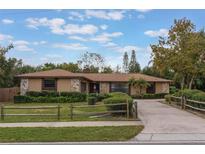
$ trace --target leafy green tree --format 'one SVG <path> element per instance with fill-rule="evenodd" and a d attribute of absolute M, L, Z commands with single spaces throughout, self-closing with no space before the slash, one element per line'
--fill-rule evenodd
<path fill-rule="evenodd" d="M 143 68 L 141 72 L 144 74 L 153 76 L 160 77 L 160 73 L 152 67 L 147 66 Z"/>
<path fill-rule="evenodd" d="M 113 71 L 111 67 L 109 66 L 105 67 L 104 66 L 101 72 L 102 73 L 113 73 Z"/>
<path fill-rule="evenodd" d="M 96 53 L 91 53 L 87 52 L 81 56 L 80 60 L 78 60 L 78 64 L 81 69 L 83 70 L 87 69 L 85 70 L 93 70 L 93 68 L 96 72 L 97 68 L 99 72 L 103 67 L 104 65 L 104 56 L 103 58 L 100 54 Z"/>
<path fill-rule="evenodd" d="M 23 65 L 23 64 L 19 67 L 18 67 L 16 71 L 17 71 L 17 74 L 21 74 L 28 73 L 36 72 L 36 67 L 28 65 Z"/>
<path fill-rule="evenodd" d="M 130 72 L 129 71 L 129 60 L 127 52 L 125 52 L 123 58 L 123 71 L 126 73 Z"/>
<path fill-rule="evenodd" d="M 7 47 L 1 47 L 0 45 L 0 87 L 10 87 L 14 86 L 14 77 L 17 73 L 18 68 L 22 65 L 22 61 L 20 60 L 15 59 L 17 58 L 6 58 L 6 54 L 9 50 L 13 48 L 13 45 L 12 44 Z"/>
<path fill-rule="evenodd" d="M 129 65 L 129 73 L 136 73 L 140 72 L 140 67 L 139 63 L 137 63 L 136 59 L 136 55 L 135 50 L 132 50 L 132 52 Z"/>
<path fill-rule="evenodd" d="M 58 63 L 57 68 L 66 70 L 74 73 L 79 72 L 81 71 L 77 63 L 76 64 L 74 63 L 61 63 L 63 64 L 59 64 Z"/>
<path fill-rule="evenodd" d="M 40 69 L 44 71 L 49 70 L 56 69 L 58 67 L 53 63 L 46 63 L 40 66 L 42 68 Z"/>
<path fill-rule="evenodd" d="M 158 44 L 152 45 L 151 44 L 153 61 L 153 66 L 162 73 L 166 70 L 169 70 L 170 72 L 174 72 L 174 78 L 181 82 L 180 83 L 182 89 L 186 87 L 188 88 L 192 88 L 193 81 L 195 80 L 200 73 L 204 72 L 205 64 L 204 58 L 205 56 L 204 52 L 205 44 L 205 38 L 204 31 L 196 32 L 195 29 L 195 25 L 190 21 L 185 18 L 182 19 L 174 21 L 174 25 L 170 28 L 168 35 L 168 37 L 160 37 L 159 40 Z"/>
<path fill-rule="evenodd" d="M 98 73 L 99 72 L 99 68 L 92 65 L 91 66 L 87 66 L 85 65 L 82 71 L 84 73 Z"/>
<path fill-rule="evenodd" d="M 129 84 L 135 88 L 136 89 L 140 88 L 139 89 L 139 95 L 142 96 L 142 89 L 144 88 L 146 88 L 151 85 L 145 80 L 141 78 L 140 79 L 130 78 L 129 80 Z M 137 91 L 136 92 L 137 94 Z"/>

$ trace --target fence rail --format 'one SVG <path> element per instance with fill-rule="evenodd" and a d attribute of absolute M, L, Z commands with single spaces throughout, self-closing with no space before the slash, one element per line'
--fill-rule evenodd
<path fill-rule="evenodd" d="M 70 112 L 68 115 L 72 121 L 73 120 L 75 115 L 77 117 L 79 116 L 86 115 L 84 116 L 95 115 L 111 114 L 114 113 L 125 113 L 126 118 L 128 119 L 130 118 L 130 114 L 129 103 L 128 100 L 126 103 L 112 104 L 95 105 L 76 105 L 70 104 L 69 108 Z M 79 113 L 75 113 L 75 108 L 89 108 L 106 107 L 123 106 L 124 104 L 125 108 L 125 109 L 114 110 L 110 110 L 101 112 L 93 112 Z M 136 119 L 138 118 L 137 109 L 137 102 L 132 102 L 136 105 L 133 105 L 133 109 L 134 107 L 136 108 L 131 111 L 135 113 L 133 114 Z"/>
<path fill-rule="evenodd" d="M 13 106 L 3 106 L 2 104 L 1 109 L 1 113 L 0 111 L 1 119 L 1 120 L 5 120 L 3 119 L 7 116 L 52 116 L 57 117 L 58 120 L 60 120 L 60 109 L 61 109 L 60 105 L 56 106 L 31 106 L 33 107 L 29 106 L 30 107 L 22 106 L 17 106 L 19 107 Z M 23 109 L 27 110 L 34 109 L 45 109 L 43 110 L 50 109 L 56 109 L 56 114 L 30 114 L 32 113 L 26 114 L 8 114 L 7 115 L 6 110 L 15 110 L 17 109 Z"/>
<path fill-rule="evenodd" d="M 188 99 L 184 96 L 179 97 L 171 96 L 170 102 L 168 103 L 172 104 L 170 103 L 175 103 L 179 106 L 182 107 L 180 108 L 185 110 L 188 109 L 186 108 L 191 109 L 196 111 L 205 112 L 205 102 L 195 101 L 197 100 L 192 100 Z M 204 108 L 198 106 L 203 105 L 204 105 Z M 180 101 L 176 103 L 176 101 L 176 99 Z"/>
<path fill-rule="evenodd" d="M 126 118 L 129 119 L 130 117 L 130 115 L 131 113 L 134 119 L 138 119 L 138 114 L 137 109 L 138 109 L 137 105 L 137 101 L 135 101 L 133 102 L 131 110 L 128 101 L 126 103 L 112 104 L 108 104 L 90 105 L 76 105 L 70 104 L 68 107 L 70 111 L 70 113 L 68 113 L 69 118 L 73 121 L 74 117 L 85 116 L 97 116 L 106 114 L 121 113 L 125 114 Z M 3 119 L 4 121 L 5 117 L 18 116 L 52 116 L 57 117 L 58 120 L 60 120 L 60 116 L 61 110 L 59 109 L 63 108 L 59 105 L 55 106 L 6 106 L 2 105 L 1 107 L 0 105 L 0 117 L 2 121 Z M 56 110 L 56 113 L 51 114 L 47 113 L 36 113 L 28 112 L 24 114 L 25 113 L 16 113 L 8 112 L 8 110 L 28 110 L 26 111 L 33 110 L 34 109 L 45 110 L 52 109 Z M 97 107 L 115 107 L 118 106 L 124 106 L 117 110 L 113 109 L 102 111 L 96 112 L 95 109 Z M 89 112 L 75 113 L 75 109 L 77 109 L 78 108 L 92 108 L 93 110 Z"/>

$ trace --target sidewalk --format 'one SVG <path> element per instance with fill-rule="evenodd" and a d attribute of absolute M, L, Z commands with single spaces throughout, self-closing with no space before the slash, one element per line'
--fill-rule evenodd
<path fill-rule="evenodd" d="M 19 123 L 0 123 L 0 127 L 87 127 L 104 126 L 134 126 L 141 125 L 143 124 L 139 121 L 76 121 L 74 122 L 35 122 L 29 123 L 31 122 Z"/>

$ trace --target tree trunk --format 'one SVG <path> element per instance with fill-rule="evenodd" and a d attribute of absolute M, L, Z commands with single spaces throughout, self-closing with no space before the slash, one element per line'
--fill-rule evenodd
<path fill-rule="evenodd" d="M 181 88 L 183 91 L 184 87 L 185 77 L 183 76 L 181 83 Z"/>
<path fill-rule="evenodd" d="M 142 89 L 140 85 L 140 97 L 141 95 L 142 97 L 141 92 L 142 91 L 141 88 Z"/>
<path fill-rule="evenodd" d="M 192 85 L 194 80 L 194 76 L 193 75 L 189 83 L 189 89 L 192 89 Z"/>

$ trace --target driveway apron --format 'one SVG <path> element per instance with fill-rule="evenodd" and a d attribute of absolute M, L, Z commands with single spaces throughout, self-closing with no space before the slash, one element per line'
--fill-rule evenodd
<path fill-rule="evenodd" d="M 135 141 L 149 143 L 166 143 L 181 143 L 179 142 L 194 143 L 198 142 L 201 143 L 205 143 L 205 119 L 204 119 L 186 111 L 185 111 L 160 103 L 159 100 L 138 100 L 138 105 L 139 117 L 142 121 L 145 127 L 143 131 L 137 136 L 131 141 Z"/>

